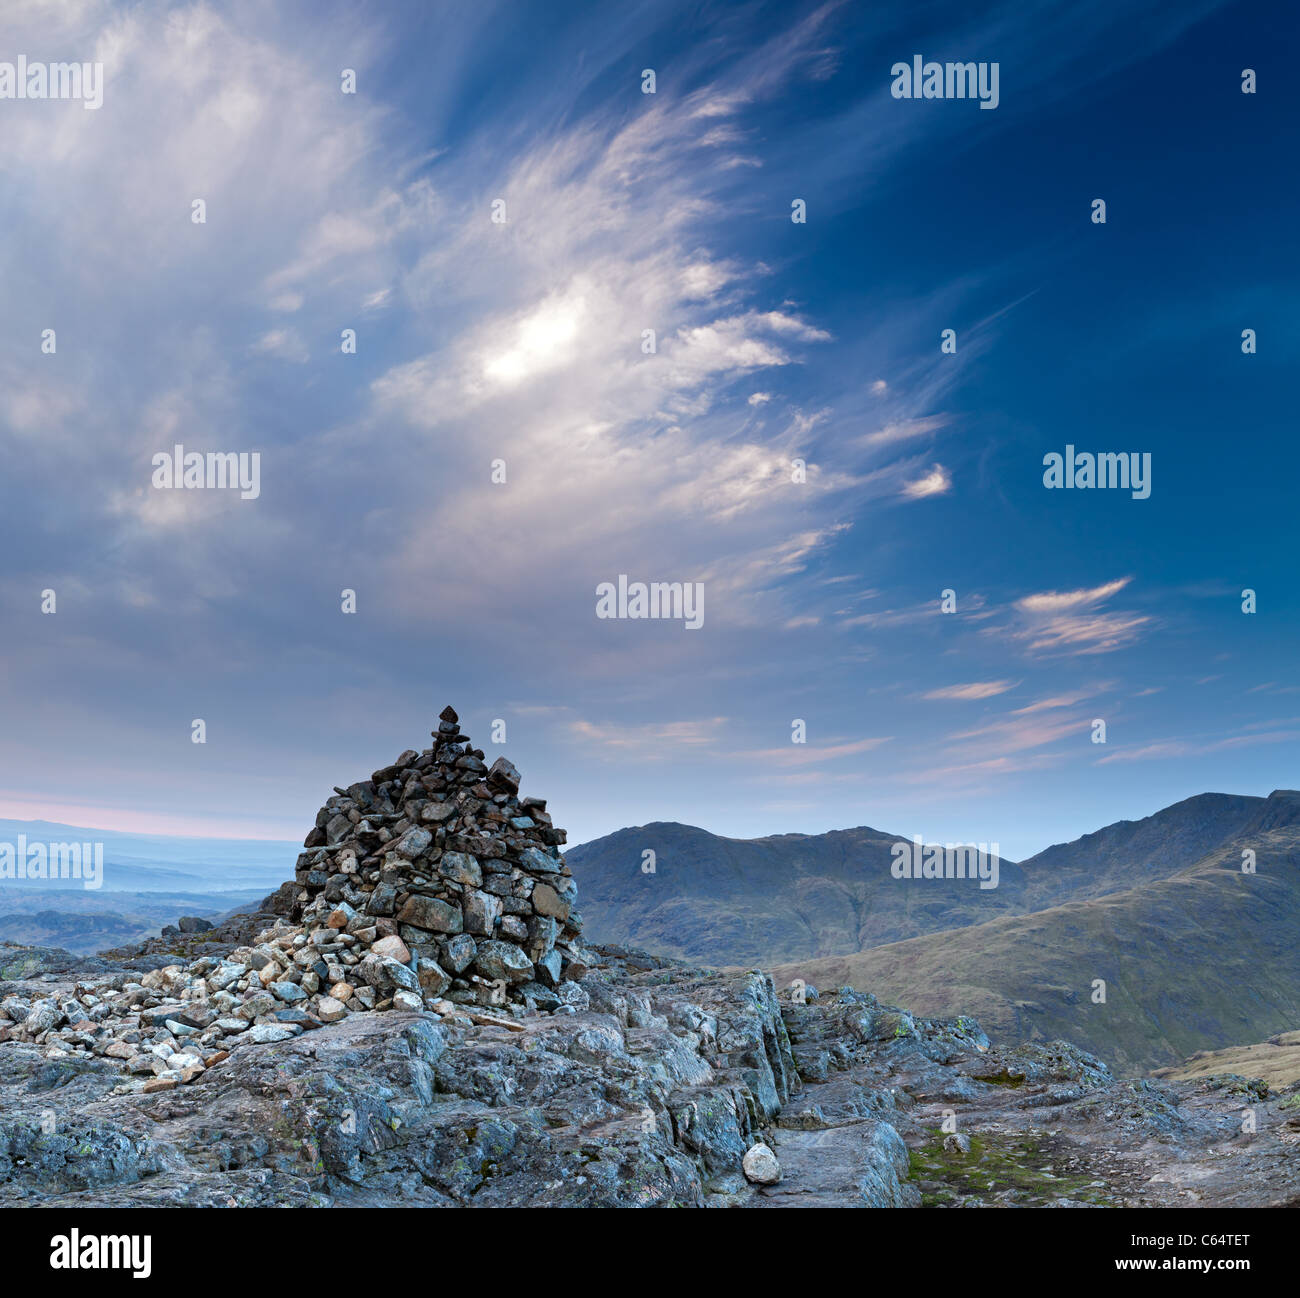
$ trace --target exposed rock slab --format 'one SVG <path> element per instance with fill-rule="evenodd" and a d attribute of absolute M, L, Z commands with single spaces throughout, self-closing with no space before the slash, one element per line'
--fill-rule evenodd
<path fill-rule="evenodd" d="M 14 1205 L 331 1206 L 847 1206 L 1285 1204 L 1297 1199 L 1295 1090 L 1272 1097 L 1262 1083 L 1220 1078 L 1215 1085 L 1116 1081 L 1096 1058 L 1065 1044 L 998 1049 L 971 1019 L 929 1021 L 847 990 L 800 1005 L 778 998 L 767 975 L 692 969 L 607 947 L 557 1011 L 440 1018 L 428 1010 L 354 1015 L 284 1040 L 242 1044 L 186 1084 L 148 1093 L 112 1059 L 68 1055 L 51 1059 L 34 1043 L 0 1043 L 0 1203 Z M 742 1160 L 761 1141 L 780 1162 L 780 1181 L 764 1186 L 747 1182 Z M 41 985 L 56 1000 L 76 975 L 45 972 Z M 1241 1134 L 1244 1109 L 1254 1110 L 1257 1133 Z M 963 1138 L 945 1142 L 945 1120 Z"/>

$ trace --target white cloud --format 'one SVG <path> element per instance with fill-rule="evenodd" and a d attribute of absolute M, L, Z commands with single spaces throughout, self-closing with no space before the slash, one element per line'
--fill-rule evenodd
<path fill-rule="evenodd" d="M 985 699 L 1005 693 L 1014 688 L 1019 682 L 1004 680 L 996 680 L 955 685 L 933 689 L 920 696 L 927 700 L 941 700 L 968 701 Z"/>
<path fill-rule="evenodd" d="M 1015 608 L 1020 616 L 1020 626 L 1006 633 L 1033 654 L 1064 655 L 1090 655 L 1115 651 L 1132 645 L 1155 622 L 1151 615 L 1102 611 L 1098 606 L 1128 586 L 1132 578 L 1122 577 L 1095 587 L 1064 591 L 1050 591 L 1025 596 L 1016 601 Z"/>
<path fill-rule="evenodd" d="M 766 748 L 749 752 L 742 750 L 732 752 L 728 755 L 736 759 L 750 759 L 769 765 L 780 767 L 798 767 L 835 762 L 845 758 L 864 755 L 891 741 L 892 736 L 876 736 L 853 740 L 834 740 L 821 744 L 792 744 L 776 748 Z"/>
<path fill-rule="evenodd" d="M 281 328 L 271 330 L 262 335 L 254 345 L 253 350 L 264 355 L 268 355 L 295 362 L 304 363 L 309 359 L 309 353 L 302 339 L 294 330 Z"/>
<path fill-rule="evenodd" d="M 871 446 L 881 446 L 908 440 L 935 432 L 944 427 L 948 421 L 944 416 L 929 416 L 929 417 L 905 419 L 894 422 L 875 432 L 866 435 L 863 439 L 864 444 Z"/>
<path fill-rule="evenodd" d="M 948 472 L 942 465 L 936 464 L 926 475 L 921 478 L 905 484 L 902 488 L 902 494 L 911 499 L 920 499 L 947 493 L 952 487 L 951 477 Z"/>
<path fill-rule="evenodd" d="M 1127 586 L 1132 578 L 1124 577 L 1096 587 L 1061 592 L 1055 591 L 1029 595 L 1017 600 L 1016 606 L 1028 614 L 1059 613 L 1078 608 L 1091 606 L 1104 601 Z"/>
<path fill-rule="evenodd" d="M 583 719 L 571 721 L 568 726 L 574 738 L 584 746 L 600 750 L 604 756 L 619 756 L 642 760 L 669 760 L 679 758 L 684 751 L 712 748 L 716 745 L 727 722 L 727 717 L 718 716 L 702 719 L 629 725 L 625 724 L 591 722 Z"/>
<path fill-rule="evenodd" d="M 1300 730 L 1273 730 L 1265 733 L 1246 734 L 1213 739 L 1181 739 L 1161 741 L 1126 749 L 1122 748 L 1098 758 L 1096 765 L 1174 758 L 1183 759 L 1207 756 L 1222 751 L 1273 743 L 1290 743 L 1300 738 Z"/>

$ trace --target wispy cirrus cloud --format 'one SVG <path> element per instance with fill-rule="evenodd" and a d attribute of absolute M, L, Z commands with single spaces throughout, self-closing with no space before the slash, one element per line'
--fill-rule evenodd
<path fill-rule="evenodd" d="M 1073 692 L 1045 697 L 1014 711 L 1014 715 L 1027 715 L 1039 712 L 1070 707 L 1099 693 L 1105 692 L 1107 687 L 1099 687 L 1094 690 Z"/>
<path fill-rule="evenodd" d="M 756 749 L 751 752 L 737 750 L 730 753 L 733 758 L 751 760 L 780 767 L 802 767 L 831 763 L 870 752 L 889 742 L 891 736 L 878 736 L 852 740 L 844 739 L 815 744 L 792 744 L 782 747 Z"/>
<path fill-rule="evenodd" d="M 578 718 L 567 724 L 574 737 L 583 744 L 604 752 L 644 760 L 664 760 L 678 749 L 688 750 L 711 748 L 717 744 L 727 722 L 727 717 L 716 717 L 635 725 L 592 722 Z"/>
<path fill-rule="evenodd" d="M 870 611 L 844 617 L 842 625 L 846 627 L 860 627 L 885 630 L 896 628 L 927 626 L 937 630 L 941 617 L 948 616 L 941 612 L 940 603 L 937 599 L 909 606 Z M 976 593 L 963 595 L 959 601 L 957 616 L 970 620 L 981 622 L 997 616 L 997 611 L 989 607 L 986 596 Z"/>
<path fill-rule="evenodd" d="M 1077 736 L 1085 731 L 1087 723 L 1080 715 L 1057 718 L 1020 718 L 1013 715 L 991 721 L 983 725 L 950 734 L 949 739 L 952 744 L 964 743 L 971 748 L 977 748 L 981 754 L 1001 756 L 1050 745 L 1068 737 Z"/>
<path fill-rule="evenodd" d="M 1014 689 L 1021 682 L 1008 680 L 997 680 L 953 685 L 930 690 L 921 695 L 922 699 L 931 700 L 971 701 L 991 698 Z"/>
<path fill-rule="evenodd" d="M 1016 607 L 1023 612 L 1032 615 L 1055 615 L 1078 609 L 1091 607 L 1106 600 L 1126 587 L 1131 581 L 1132 577 L 1125 577 L 1091 588 L 1086 588 L 1069 591 L 1055 591 L 1032 594 L 1016 600 Z"/>
<path fill-rule="evenodd" d="M 1300 739 L 1300 730 L 1288 729 L 1213 738 L 1163 740 L 1131 748 L 1120 748 L 1097 759 L 1096 765 L 1168 759 L 1181 759 L 1205 756 L 1218 752 L 1275 743 L 1288 743 Z"/>
<path fill-rule="evenodd" d="M 1132 578 L 1126 576 L 1095 587 L 1037 593 L 1022 597 L 1014 603 L 1020 625 L 1005 632 L 1030 655 L 1091 655 L 1111 652 L 1131 646 L 1155 621 L 1151 614 L 1107 611 L 1099 607 L 1130 584 Z"/>
<path fill-rule="evenodd" d="M 876 431 L 865 435 L 862 439 L 863 443 L 869 446 L 880 446 L 898 443 L 929 435 L 947 426 L 949 421 L 945 416 L 937 415 L 902 420 L 891 423 Z M 883 395 L 884 388 L 877 394 L 873 383 L 872 387 L 873 395 Z"/>

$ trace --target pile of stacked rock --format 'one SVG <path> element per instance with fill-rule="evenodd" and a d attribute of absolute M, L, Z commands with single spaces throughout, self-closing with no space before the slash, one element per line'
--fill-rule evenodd
<path fill-rule="evenodd" d="M 504 757 L 487 766 L 482 752 L 460 731 L 457 713 L 450 706 L 442 711 L 432 746 L 420 753 L 409 750 L 366 780 L 336 791 L 320 811 L 297 865 L 298 894 L 294 913 L 317 944 L 350 934 L 369 940 L 371 959 L 397 958 L 414 976 L 416 986 L 398 987 L 417 997 L 439 996 L 453 1003 L 503 1004 L 507 999 L 549 1006 L 563 980 L 581 978 L 587 970 L 578 943 L 582 920 L 574 908 L 577 888 L 559 850 L 567 835 L 553 826 L 542 798 L 518 798 L 520 772 Z"/>
<path fill-rule="evenodd" d="M 487 1024 L 518 1028 L 518 1018 L 537 1011 L 570 1014 L 587 1003 L 578 982 L 589 969 L 578 942 L 582 921 L 574 909 L 576 886 L 558 849 L 566 834 L 552 826 L 542 799 L 518 799 L 519 772 L 504 758 L 487 768 L 447 707 L 430 750 L 404 753 L 395 763 L 328 800 L 299 860 L 293 922 L 280 918 L 246 946 L 141 973 L 123 970 L 87 978 L 58 994 L 18 979 L 0 1000 L 0 1040 L 36 1044 L 50 1057 L 89 1056 L 115 1060 L 153 1091 L 193 1081 L 239 1046 L 280 1042 L 358 1013 L 396 1009 L 433 1014 L 451 1025 Z"/>

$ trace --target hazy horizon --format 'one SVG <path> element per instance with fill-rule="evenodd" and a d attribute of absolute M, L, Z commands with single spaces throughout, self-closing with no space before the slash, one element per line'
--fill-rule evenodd
<path fill-rule="evenodd" d="M 54 829 L 84 830 L 168 843 L 221 844 L 269 844 L 286 847 L 295 857 L 301 849 L 301 838 L 255 837 L 236 838 L 212 834 L 174 835 L 82 824 L 77 825 L 14 817 L 0 817 L 0 835 L 10 832 L 10 825 L 47 826 Z M 571 833 L 565 850 L 592 842 L 622 830 L 658 823 L 682 824 L 725 838 L 763 838 L 786 834 L 814 836 L 832 832 L 866 828 L 886 833 L 902 832 L 887 823 L 861 821 L 808 829 L 797 827 L 744 835 L 726 833 L 709 826 L 672 818 L 652 818 L 627 823 L 581 839 Z M 957 833 L 954 838 L 961 841 L 997 841 L 1002 859 L 1011 862 L 1024 861 L 1049 847 L 1070 842 L 1121 821 L 1141 820 L 1187 799 L 1180 798 L 1137 815 L 1120 816 L 1113 820 L 1096 824 L 1063 838 L 1042 842 L 1028 850 L 1013 853 L 1000 838 L 977 840 L 975 835 Z M 1265 798 L 1287 786 L 1279 785 L 1263 793 L 1216 789 L 1189 794 L 1187 798 L 1214 794 Z M 943 841 L 943 835 L 923 835 L 926 841 Z M 290 876 L 291 859 L 286 866 L 286 878 Z"/>

